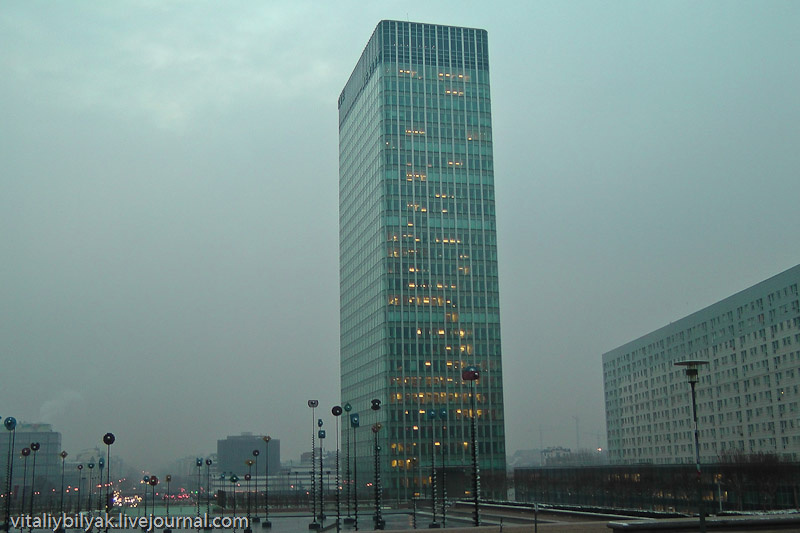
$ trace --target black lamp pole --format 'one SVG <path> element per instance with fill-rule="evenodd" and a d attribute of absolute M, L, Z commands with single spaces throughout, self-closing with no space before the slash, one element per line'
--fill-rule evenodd
<path fill-rule="evenodd" d="M 351 487 L 352 483 L 350 465 L 350 435 L 351 425 L 348 425 L 346 431 L 346 468 L 345 479 L 346 489 L 347 515 L 344 520 L 345 525 L 353 522 L 353 518 L 351 516 Z M 346 403 L 344 406 L 344 410 L 348 415 L 352 409 L 351 403 Z"/>
<path fill-rule="evenodd" d="M 478 368 L 474 366 L 468 366 L 462 373 L 462 380 L 470 382 L 471 416 L 471 437 L 472 479 L 472 488 L 474 500 L 473 522 L 475 527 L 480 526 L 479 504 L 480 492 L 480 483 L 477 442 L 476 437 L 476 421 L 477 415 L 476 410 L 475 391 L 477 382 L 480 374 Z"/>
<path fill-rule="evenodd" d="M 206 516 L 208 517 L 211 515 L 210 510 L 211 487 L 210 482 L 210 467 L 213 462 L 209 457 L 205 461 L 207 476 L 206 492 L 207 508 Z M 210 530 L 211 526 L 207 524 L 204 526 L 204 530 Z"/>
<path fill-rule="evenodd" d="M 233 521 L 234 527 L 236 522 L 236 487 L 239 480 L 238 476 L 234 473 L 230 478 L 230 482 L 232 483 L 233 489 Z M 235 533 L 235 526 L 233 530 Z"/>
<path fill-rule="evenodd" d="M 379 422 L 372 425 L 372 430 L 374 437 L 374 504 L 375 508 L 374 523 L 375 530 L 379 530 L 383 529 L 384 522 L 382 518 L 381 507 L 381 488 L 380 484 L 381 480 L 380 475 L 380 450 L 381 450 L 378 439 L 378 433 L 382 426 Z"/>
<path fill-rule="evenodd" d="M 705 512 L 702 497 L 702 486 L 700 458 L 698 422 L 696 403 L 696 393 L 695 388 L 699 379 L 698 376 L 699 367 L 708 364 L 708 361 L 696 360 L 676 362 L 675 366 L 683 366 L 691 388 L 692 409 L 694 426 L 694 443 L 696 464 L 697 486 L 697 504 L 699 519 L 699 525 L 701 533 L 706 533 L 706 529 Z"/>
<path fill-rule="evenodd" d="M 340 483 L 339 460 L 339 418 L 343 411 L 341 406 L 336 405 L 331 410 L 335 420 L 336 444 L 335 466 L 336 470 L 335 488 L 336 502 L 336 529 L 337 533 L 341 532 L 341 516 L 340 493 Z"/>
<path fill-rule="evenodd" d="M 93 515 L 92 500 L 93 493 L 94 489 L 93 480 L 93 470 L 95 465 L 93 456 L 87 465 L 89 472 L 88 498 L 87 505 L 87 509 L 91 515 Z M 31 508 L 31 515 L 33 512 Z M 33 491 L 32 496 L 33 498 Z"/>
<path fill-rule="evenodd" d="M 155 475 L 151 475 L 149 478 L 148 483 L 150 485 L 152 494 L 151 498 L 153 510 L 153 515 L 155 515 L 155 488 L 159 481 Z M 144 489 L 147 490 L 147 488 Z"/>
<path fill-rule="evenodd" d="M 372 430 L 374 437 L 374 493 L 375 505 L 374 526 L 376 530 L 384 530 L 385 522 L 382 518 L 381 502 L 382 492 L 381 488 L 380 465 L 380 453 L 381 449 L 379 444 L 378 433 L 383 426 L 378 422 L 372 425 Z M 378 398 L 371 400 L 371 408 L 374 412 L 380 410 L 381 401 Z"/>
<path fill-rule="evenodd" d="M 9 437 L 6 479 L 5 496 L 6 501 L 5 512 L 5 520 L 3 528 L 7 533 L 10 529 L 10 510 L 11 492 L 13 473 L 13 464 L 12 459 L 14 454 L 15 438 L 15 430 L 17 422 L 14 417 L 6 417 L 3 422 L 5 427 L 9 432 Z"/>
<path fill-rule="evenodd" d="M 25 503 L 26 492 L 27 472 L 27 459 L 31 452 L 30 448 L 25 447 L 20 451 L 24 461 L 23 473 L 22 496 L 20 508 L 20 515 L 24 515 Z M 77 513 L 80 514 L 80 508 Z"/>
<path fill-rule="evenodd" d="M 171 482 L 172 476 L 168 474 L 164 477 L 167 484 L 166 501 L 166 509 L 165 514 L 168 519 L 169 516 L 169 507 L 171 496 L 170 486 Z M 172 530 L 169 528 L 165 528 L 163 533 L 171 533 Z"/>
<path fill-rule="evenodd" d="M 244 476 L 247 483 L 247 528 L 245 529 L 245 533 L 252 533 L 252 530 L 250 526 L 251 516 L 251 489 L 250 482 L 252 478 L 252 467 L 255 460 L 249 459 L 244 462 L 248 467 L 248 473 Z"/>
<path fill-rule="evenodd" d="M 111 507 L 113 504 L 110 491 L 111 487 L 110 474 L 111 467 L 110 456 L 110 447 L 115 441 L 115 436 L 109 432 L 104 435 L 102 440 L 107 447 L 107 459 L 106 482 L 106 496 L 105 507 L 106 515 L 110 514 Z M 108 524 L 105 529 L 106 533 L 108 532 Z"/>
<path fill-rule="evenodd" d="M 256 473 L 254 483 L 255 481 L 254 493 L 255 491 L 255 501 L 254 505 L 255 511 L 255 516 L 253 519 L 253 523 L 258 523 L 261 521 L 258 515 L 258 502 L 259 498 L 258 481 L 258 456 L 260 455 L 260 451 L 257 449 L 255 449 L 251 452 L 254 459 L 254 469 Z"/>
<path fill-rule="evenodd" d="M 442 509 L 441 513 L 442 519 L 442 527 L 446 527 L 446 509 L 447 493 L 446 480 L 445 457 L 445 443 L 447 439 L 446 437 L 448 412 L 447 408 L 441 408 L 439 412 L 439 416 L 442 422 L 441 456 L 441 470 L 442 474 L 441 478 L 442 492 Z"/>
<path fill-rule="evenodd" d="M 312 456 L 310 474 L 311 472 L 311 485 L 312 507 L 312 521 L 307 528 L 311 530 L 316 530 L 321 527 L 317 521 L 316 502 L 316 489 L 315 472 L 314 474 L 316 459 L 316 432 L 312 427 Z M 315 410 L 318 405 L 318 400 L 308 400 L 307 404 L 312 410 L 312 424 L 316 421 Z"/>
<path fill-rule="evenodd" d="M 270 458 L 269 453 L 269 444 L 272 438 L 268 435 L 261 438 L 265 443 L 265 518 L 262 524 L 262 528 L 271 528 L 272 525 L 269 519 L 269 462 Z M 288 495 L 287 500 L 288 502 Z"/>
<path fill-rule="evenodd" d="M 350 425 L 353 430 L 353 445 L 354 449 L 353 468 L 353 481 L 352 479 L 354 495 L 354 530 L 358 532 L 358 489 L 359 487 L 357 475 L 358 456 L 357 437 L 357 430 L 360 426 L 360 418 L 358 413 L 354 413 L 350 415 Z"/>
<path fill-rule="evenodd" d="M 30 448 L 33 454 L 32 476 L 31 487 L 31 495 L 30 508 L 29 515 L 32 516 L 34 511 L 35 487 L 35 482 L 36 460 L 37 452 L 40 448 L 40 444 L 38 442 L 34 442 L 30 444 Z M 29 529 L 29 531 L 32 531 L 32 525 Z"/>
<path fill-rule="evenodd" d="M 324 513 L 324 494 L 323 471 L 323 446 L 322 444 L 323 440 L 326 436 L 326 432 L 322 429 L 323 423 L 322 419 L 318 419 L 317 424 L 319 428 L 318 433 L 318 437 L 320 445 L 319 469 L 319 497 L 320 501 L 319 506 L 319 518 L 323 524 L 326 517 Z"/>
<path fill-rule="evenodd" d="M 65 460 L 68 455 L 67 451 L 63 451 L 59 454 L 62 460 L 61 484 L 60 491 L 60 501 L 59 512 L 62 517 L 64 516 L 64 489 L 65 467 Z M 56 530 L 56 533 L 63 533 L 64 531 L 63 526 L 59 526 Z"/>
<path fill-rule="evenodd" d="M 435 433 L 436 424 L 435 419 L 437 414 L 435 409 L 429 409 L 427 413 L 428 417 L 431 421 L 431 496 L 432 516 L 433 520 L 429 525 L 429 529 L 440 528 L 440 525 L 437 521 L 436 506 L 437 508 L 437 487 L 436 464 L 436 442 Z"/>
<path fill-rule="evenodd" d="M 99 487 L 98 502 L 98 507 L 103 508 L 101 501 L 103 497 L 103 474 L 105 467 L 106 462 L 105 458 L 101 456 L 98 461 L 99 475 L 99 484 L 98 482 Z"/>
<path fill-rule="evenodd" d="M 78 500 L 77 509 L 77 513 L 80 517 L 81 513 L 81 504 L 82 488 L 83 476 L 82 472 L 83 468 L 83 464 L 78 464 L 77 468 L 79 472 L 79 481 L 77 494 L 78 494 L 77 500 Z M 24 492 L 23 495 L 24 497 Z"/>
<path fill-rule="evenodd" d="M 144 516 L 146 520 L 148 516 L 147 510 L 148 508 L 147 505 L 149 478 L 149 476 L 145 475 L 142 480 L 142 484 L 144 487 Z M 147 528 L 142 527 L 143 530 Z"/>
<path fill-rule="evenodd" d="M 196 515 L 199 519 L 200 513 L 200 508 L 201 476 L 201 468 L 204 462 L 202 458 L 196 458 L 197 476 L 197 483 L 196 506 Z"/>

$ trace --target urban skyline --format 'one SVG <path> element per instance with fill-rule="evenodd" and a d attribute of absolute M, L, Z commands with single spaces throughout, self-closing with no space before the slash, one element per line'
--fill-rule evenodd
<path fill-rule="evenodd" d="M 8 2 L 0 14 L 3 36 L 0 147 L 0 219 L 3 265 L 0 274 L 0 332 L 7 378 L 0 388 L 1 415 L 54 424 L 67 450 L 92 448 L 107 430 L 117 434 L 116 452 L 134 465 L 211 452 L 219 435 L 264 431 L 282 439 L 284 451 L 310 449 L 307 399 L 317 398 L 326 410 L 340 402 L 336 100 L 376 23 L 384 18 L 486 28 L 491 38 L 493 128 L 507 444 L 508 450 L 577 444 L 574 416 L 579 418 L 580 442 L 594 444 L 604 425 L 600 354 L 644 332 L 653 330 L 798 263 L 797 251 L 785 238 L 800 224 L 797 139 L 799 79 L 793 61 L 800 53 L 794 34 L 800 7 L 792 3 L 511 3 L 508 7 L 414 2 L 392 7 L 364 3 L 346 13 L 334 6 L 300 1 L 242 5 L 56 4 Z"/>

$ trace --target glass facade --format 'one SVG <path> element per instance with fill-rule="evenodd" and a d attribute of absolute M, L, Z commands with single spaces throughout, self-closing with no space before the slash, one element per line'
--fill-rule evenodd
<path fill-rule="evenodd" d="M 380 422 L 381 476 L 387 496 L 405 498 L 430 492 L 432 460 L 439 467 L 469 471 L 471 464 L 471 416 L 476 416 L 479 463 L 483 479 L 506 469 L 492 142 L 487 39 L 485 30 L 393 21 L 379 22 L 339 99 L 340 163 L 340 249 L 341 373 L 342 401 L 351 404 L 361 417 L 356 439 L 360 488 L 374 475 L 372 426 Z M 462 370 L 469 365 L 481 370 L 478 382 L 462 381 Z M 382 401 L 379 411 L 369 409 L 373 397 Z"/>

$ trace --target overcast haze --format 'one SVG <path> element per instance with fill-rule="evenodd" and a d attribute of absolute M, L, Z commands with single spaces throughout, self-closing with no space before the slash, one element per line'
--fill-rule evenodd
<path fill-rule="evenodd" d="M 157 467 L 181 456 L 213 453 L 218 438 L 248 430 L 281 439 L 283 459 L 295 459 L 310 446 L 311 416 L 305 400 L 317 397 L 326 414 L 338 399 L 338 97 L 379 19 L 395 19 L 485 28 L 489 39 L 508 453 L 541 445 L 576 446 L 575 416 L 579 418 L 581 446 L 605 444 L 601 354 L 799 263 L 800 73 L 800 2 L 497 2 L 402 2 L 39 2 L 7 1 L 0 8 L 0 414 L 28 422 L 52 422 L 69 452 L 96 445 L 107 430 L 117 434 L 114 452 L 136 466 Z"/>

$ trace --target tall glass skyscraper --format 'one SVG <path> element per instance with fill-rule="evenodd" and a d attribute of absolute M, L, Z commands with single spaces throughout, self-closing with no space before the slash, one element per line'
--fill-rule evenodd
<path fill-rule="evenodd" d="M 485 30 L 395 21 L 380 21 L 339 98 L 340 174 L 340 242 L 341 398 L 360 414 L 360 428 L 356 429 L 359 486 L 374 479 L 374 424 L 382 424 L 378 433 L 382 482 L 387 495 L 402 498 L 430 495 L 433 463 L 447 472 L 449 497 L 463 497 L 470 492 L 471 450 L 471 417 L 476 416 L 478 454 L 484 493 L 500 487 L 491 481 L 505 474 L 505 443 L 492 144 L 487 37 Z M 470 365 L 480 369 L 478 382 L 462 381 L 462 371 Z M 379 410 L 369 409 L 373 398 L 382 402 Z"/>

